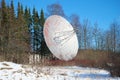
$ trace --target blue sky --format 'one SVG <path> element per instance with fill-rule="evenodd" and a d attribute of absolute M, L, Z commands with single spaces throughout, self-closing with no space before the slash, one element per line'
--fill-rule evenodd
<path fill-rule="evenodd" d="M 84 19 L 88 19 L 91 23 L 93 25 L 96 21 L 98 24 L 98 26 L 105 30 L 109 28 L 108 27 L 110 24 L 111 23 L 115 20 L 120 19 L 120 0 L 13 0 L 14 1 L 14 5 L 17 6 L 18 1 L 25 7 L 26 6 L 32 9 L 34 6 L 37 10 L 38 11 L 42 10 L 40 9 L 42 8 L 46 13 L 46 9 L 47 5 L 49 5 L 53 3 L 58 3 L 62 6 L 64 11 L 67 16 L 70 16 L 71 14 L 75 14 L 79 15 L 80 19 L 81 24 L 82 23 Z M 11 0 L 6 0 L 7 4 L 10 4 Z"/>

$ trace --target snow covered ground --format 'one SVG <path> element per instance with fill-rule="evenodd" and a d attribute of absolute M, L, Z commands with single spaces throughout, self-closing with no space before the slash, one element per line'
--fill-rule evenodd
<path fill-rule="evenodd" d="M 105 70 L 101 69 L 93 68 L 83 67 L 71 66 L 59 67 L 61 66 L 53 67 L 55 66 L 51 67 L 49 66 L 41 67 L 26 65 L 17 64 L 10 62 L 0 62 L 0 80 L 120 80 L 120 77 L 111 77 L 109 72 Z"/>

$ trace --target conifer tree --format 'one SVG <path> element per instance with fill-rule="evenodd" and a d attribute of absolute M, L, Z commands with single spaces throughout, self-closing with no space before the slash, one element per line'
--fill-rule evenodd
<path fill-rule="evenodd" d="M 9 37 L 9 31 L 8 20 L 7 7 L 5 1 L 6 0 L 2 0 L 2 4 L 1 13 L 2 11 L 1 16 L 1 24 L 2 22 L 1 27 L 1 33 L 0 31 L 1 35 L 0 37 L 1 41 L 2 48 L 3 52 L 6 46 L 7 48 Z"/>
<path fill-rule="evenodd" d="M 29 24 L 29 19 L 30 15 L 29 17 L 29 12 L 27 8 L 26 6 L 24 16 L 27 27 Z"/>
<path fill-rule="evenodd" d="M 41 33 L 42 31 L 41 36 L 42 34 L 41 40 L 42 38 L 41 45 L 41 54 L 44 55 L 44 56 L 49 54 L 50 52 L 45 42 L 44 36 L 43 33 L 44 23 L 45 21 L 43 9 L 41 9 L 40 18 L 40 24 L 42 27 Z"/>
<path fill-rule="evenodd" d="M 41 9 L 40 18 L 40 24 L 43 28 L 45 20 L 44 15 L 43 9 Z"/>
<path fill-rule="evenodd" d="M 1 7 L 1 25 L 0 30 L 1 28 L 0 35 L 0 50 L 4 55 L 5 60 L 6 59 L 6 55 L 8 52 L 7 47 L 8 49 L 9 35 L 9 31 L 8 18 L 7 6 L 6 5 L 5 0 L 2 0 Z"/>
<path fill-rule="evenodd" d="M 40 36 L 41 36 L 40 33 L 40 28 L 39 17 L 38 13 L 35 9 L 34 7 L 33 10 L 33 17 L 32 15 L 33 23 L 34 31 L 33 35 L 34 33 L 33 40 L 33 44 L 32 42 L 33 46 L 33 50 L 36 52 L 38 52 L 40 48 L 40 41 L 41 43 Z"/>
<path fill-rule="evenodd" d="M 31 23 L 31 14 L 29 12 L 28 8 L 26 6 L 24 13 L 24 19 L 25 21 L 24 30 L 26 30 L 27 37 L 26 35 L 25 39 L 26 43 L 28 43 L 30 46 L 30 39 L 29 41 L 30 37 L 30 31 L 29 31 Z"/>
<path fill-rule="evenodd" d="M 11 15 L 12 20 L 14 21 L 15 20 L 15 16 L 14 7 L 13 0 L 11 2 L 10 10 L 11 14 Z"/>
<path fill-rule="evenodd" d="M 1 7 L 2 7 L 0 2 L 0 36 L 1 34 L 2 34 L 1 31 L 2 32 L 1 28 L 2 29 L 1 23 L 2 17 L 2 12 Z M 0 37 L 0 52 L 1 50 L 1 49 L 2 45 L 1 47 L 2 41 L 2 37 L 1 35 Z"/>
<path fill-rule="evenodd" d="M 13 38 L 15 26 L 16 24 L 14 23 L 16 23 L 15 19 L 15 15 L 14 8 L 13 0 L 11 2 L 11 3 L 10 7 L 8 9 L 8 13 L 9 17 L 8 15 L 9 19 L 8 22 L 9 20 L 9 28 L 10 26 L 9 31 L 9 36 L 10 40 L 9 38 L 10 42 L 11 42 Z"/>

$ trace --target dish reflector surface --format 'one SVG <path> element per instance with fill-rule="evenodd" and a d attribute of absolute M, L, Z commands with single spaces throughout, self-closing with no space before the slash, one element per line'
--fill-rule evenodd
<path fill-rule="evenodd" d="M 45 41 L 48 47 L 54 56 L 55 56 L 61 60 L 63 60 L 67 61 L 72 59 L 76 56 L 78 49 L 78 41 L 76 33 L 73 28 L 71 24 L 66 20 L 62 17 L 57 15 L 53 15 L 49 17 L 48 17 L 46 21 L 45 21 L 43 33 L 44 35 Z"/>

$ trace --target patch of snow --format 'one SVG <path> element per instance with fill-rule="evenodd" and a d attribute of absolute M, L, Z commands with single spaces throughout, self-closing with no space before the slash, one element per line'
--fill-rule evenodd
<path fill-rule="evenodd" d="M 0 69 L 8 69 L 17 70 L 15 71 L 22 69 L 21 66 L 23 65 L 19 65 L 11 62 L 0 62 Z"/>
<path fill-rule="evenodd" d="M 102 69 L 92 68 L 86 67 L 70 66 L 61 67 L 59 66 L 53 67 L 55 66 L 46 66 L 42 67 L 34 66 L 33 67 L 29 65 L 25 65 L 17 64 L 10 62 L 0 62 L 0 80 L 120 80 L 119 76 L 114 78 L 110 76 L 110 72 Z"/>

